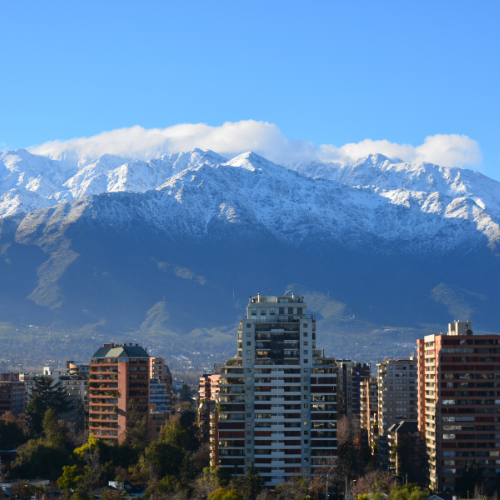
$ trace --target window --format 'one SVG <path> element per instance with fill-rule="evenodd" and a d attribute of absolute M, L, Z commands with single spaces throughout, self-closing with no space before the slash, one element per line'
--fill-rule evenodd
<path fill-rule="evenodd" d="M 308 346 L 308 341 L 304 341 L 303 344 L 304 346 Z"/>
<path fill-rule="evenodd" d="M 247 332 L 246 335 L 247 337 L 251 337 L 251 332 Z"/>
<path fill-rule="evenodd" d="M 308 408 L 308 403 L 305 403 L 304 406 L 304 408 Z"/>
<path fill-rule="evenodd" d="M 251 369 L 249 368 L 247 368 L 246 371 L 247 373 L 251 373 Z"/>
<path fill-rule="evenodd" d="M 251 362 L 251 359 L 247 359 L 246 362 L 248 364 L 252 363 Z"/>
<path fill-rule="evenodd" d="M 302 314 L 302 308 L 297 308 L 297 314 Z"/>
<path fill-rule="evenodd" d="M 246 324 L 247 329 L 248 328 L 251 328 L 251 324 Z"/>
<path fill-rule="evenodd" d="M 251 350 L 247 350 L 246 353 L 247 355 L 251 355 Z"/>
<path fill-rule="evenodd" d="M 308 399 L 308 395 L 304 395 L 304 399 Z"/>
<path fill-rule="evenodd" d="M 285 311 L 284 307 L 280 307 L 279 310 L 279 314 L 284 314 L 284 309 Z"/>
<path fill-rule="evenodd" d="M 308 363 L 308 359 L 304 359 L 304 363 L 308 364 L 306 363 Z"/>
<path fill-rule="evenodd" d="M 246 345 L 249 346 L 251 346 L 251 341 L 247 341 Z"/>
<path fill-rule="evenodd" d="M 303 335 L 303 337 L 308 337 L 308 332 L 304 332 Z"/>
<path fill-rule="evenodd" d="M 304 377 L 303 380 L 306 382 L 309 380 L 308 377 Z"/>
<path fill-rule="evenodd" d="M 304 350 L 303 353 L 305 355 L 309 354 L 308 353 L 308 350 Z"/>
<path fill-rule="evenodd" d="M 308 328 L 308 324 L 306 323 L 304 323 L 303 326 L 303 328 Z"/>
<path fill-rule="evenodd" d="M 293 314 L 293 307 L 289 307 L 288 310 L 288 314 Z"/>
<path fill-rule="evenodd" d="M 270 315 L 275 315 L 275 308 L 273 307 L 274 308 L 270 308 Z"/>

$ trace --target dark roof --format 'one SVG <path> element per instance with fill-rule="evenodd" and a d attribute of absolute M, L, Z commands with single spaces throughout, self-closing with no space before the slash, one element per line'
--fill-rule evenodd
<path fill-rule="evenodd" d="M 99 348 L 93 356 L 93 358 L 142 358 L 146 357 L 149 358 L 149 354 L 145 351 L 143 347 L 139 346 L 117 346 L 113 347 L 103 347 Z"/>
<path fill-rule="evenodd" d="M 388 430 L 388 432 L 392 433 L 396 432 L 401 433 L 413 433 L 418 432 L 418 422 L 415 420 L 409 420 L 405 421 L 401 421 L 398 423 L 391 425 L 391 426 Z"/>

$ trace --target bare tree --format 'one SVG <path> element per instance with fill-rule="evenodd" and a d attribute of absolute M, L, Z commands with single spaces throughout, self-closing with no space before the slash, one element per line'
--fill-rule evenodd
<path fill-rule="evenodd" d="M 99 485 L 102 477 L 104 473 L 104 470 L 100 462 L 99 458 L 99 454 L 97 450 L 86 450 L 84 456 L 84 460 L 86 464 L 85 471 L 82 482 L 82 488 L 85 492 L 90 493 L 96 489 Z"/>
<path fill-rule="evenodd" d="M 0 459 L 0 482 L 3 482 L 7 480 L 9 475 L 9 472 L 6 465 L 2 463 L 1 457 Z"/>

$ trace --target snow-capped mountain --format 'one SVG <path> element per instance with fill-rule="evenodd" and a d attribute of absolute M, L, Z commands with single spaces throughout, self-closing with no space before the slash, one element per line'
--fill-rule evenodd
<path fill-rule="evenodd" d="M 379 352 L 386 354 L 386 334 L 376 333 L 376 325 L 397 325 L 436 333 L 434 327 L 458 317 L 472 319 L 483 330 L 496 331 L 500 292 L 500 259 L 496 250 L 500 236 L 499 183 L 469 170 L 425 164 L 409 164 L 375 154 L 350 164 L 320 163 L 280 166 L 250 152 L 228 160 L 210 151 L 197 150 L 152 159 L 146 162 L 106 155 L 96 159 L 72 162 L 51 160 L 22 150 L 0 153 L 0 321 L 47 325 L 104 332 L 137 331 L 167 332 L 177 339 L 196 331 L 227 332 L 236 322 L 246 296 L 265 287 L 286 291 L 290 284 L 311 298 L 313 311 L 320 313 L 319 332 L 326 332 L 341 347 L 351 334 L 362 335 L 353 346 L 352 354 L 371 352 L 372 341 L 380 336 Z"/>
<path fill-rule="evenodd" d="M 253 153 L 245 153 L 229 160 L 213 152 L 196 149 L 191 152 L 167 155 L 146 162 L 105 155 L 96 160 L 74 166 L 22 150 L 0 153 L 0 218 L 76 201 L 102 223 L 115 222 L 124 224 L 139 217 L 161 230 L 203 238 L 215 227 L 219 231 L 237 224 L 257 227 L 281 240 L 299 244 L 317 240 L 336 240 L 351 246 L 370 240 L 378 244 L 418 252 L 445 252 L 455 248 L 489 244 L 494 246 L 500 238 L 500 184 L 476 172 L 424 163 L 411 164 L 379 155 L 372 155 L 350 164 L 316 162 L 285 167 L 277 165 Z M 88 196 L 121 192 L 142 194 L 138 196 L 99 199 Z M 71 213 L 58 210 L 53 214 Z"/>

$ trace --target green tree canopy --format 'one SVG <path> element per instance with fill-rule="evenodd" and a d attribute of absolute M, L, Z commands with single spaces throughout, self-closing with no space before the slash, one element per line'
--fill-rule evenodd
<path fill-rule="evenodd" d="M 50 379 L 36 380 L 31 392 L 31 398 L 26 409 L 26 413 L 27 421 L 30 433 L 34 436 L 40 435 L 43 429 L 43 419 L 47 410 L 51 409 L 55 411 L 57 415 L 67 412 L 73 407 L 73 403 L 66 397 L 66 393 L 60 381 L 56 382 Z"/>
<path fill-rule="evenodd" d="M 234 489 L 229 490 L 222 487 L 220 487 L 208 496 L 208 500 L 243 500 L 243 496 L 238 490 Z"/>

